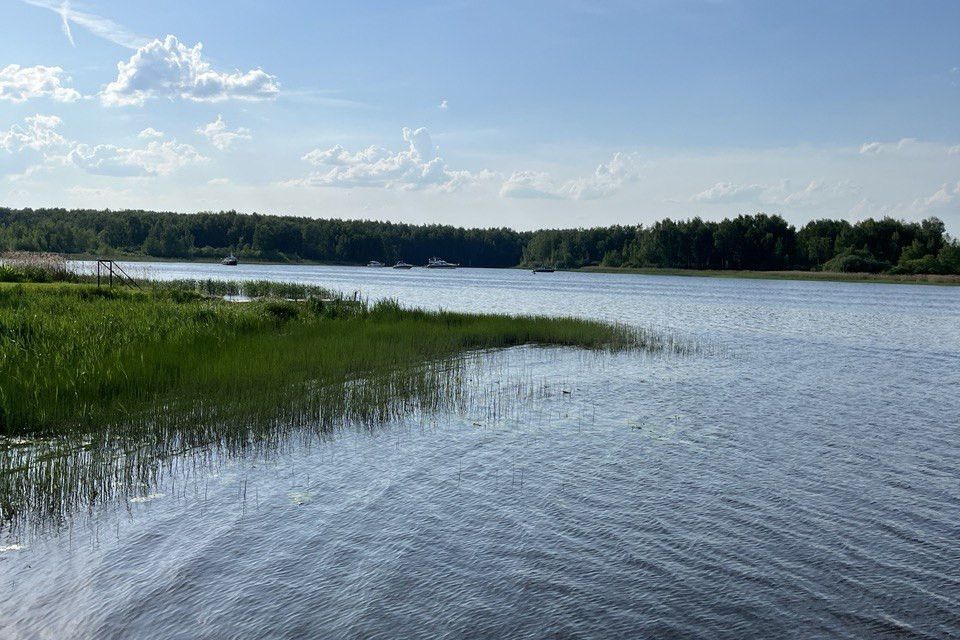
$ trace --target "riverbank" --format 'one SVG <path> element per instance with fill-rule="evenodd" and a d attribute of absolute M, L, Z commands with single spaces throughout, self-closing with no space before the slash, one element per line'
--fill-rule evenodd
<path fill-rule="evenodd" d="M 0 436 L 96 429 L 129 424 L 173 426 L 245 416 L 274 416 L 280 411 L 332 418 L 377 416 L 397 398 L 432 398 L 444 392 L 457 358 L 468 351 L 533 344 L 604 349 L 659 348 L 656 338 L 629 328 L 580 319 L 435 312 L 407 309 L 387 300 L 372 305 L 343 298 L 318 288 L 293 292 L 309 299 L 294 301 L 278 297 L 292 295 L 290 286 L 260 283 L 257 300 L 233 304 L 196 289 L 209 283 L 149 285 L 140 290 L 122 287 L 100 289 L 88 284 L 0 284 Z M 250 284 L 223 286 L 223 291 L 249 293 Z"/>
<path fill-rule="evenodd" d="M 616 268 L 591 266 L 572 270 L 581 272 L 696 277 L 755 279 L 794 280 L 849 282 L 863 282 L 934 285 L 960 285 L 960 275 L 920 274 L 887 274 L 830 272 L 820 271 L 768 271 L 722 270 L 671 269 L 663 268 Z"/>

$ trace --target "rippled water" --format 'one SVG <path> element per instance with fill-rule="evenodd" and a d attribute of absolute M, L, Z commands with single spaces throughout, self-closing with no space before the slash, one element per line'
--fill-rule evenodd
<path fill-rule="evenodd" d="M 400 420 L 376 430 L 347 430 L 326 438 L 295 438 L 271 451 L 177 462 L 137 501 L 120 499 L 56 529 L 0 543 L 0 637 L 245 637 L 951 637 L 960 629 L 960 288 L 867 284 L 628 276 L 499 270 L 401 271 L 352 268 L 150 264 L 153 277 L 242 277 L 305 281 L 426 307 L 591 316 L 650 326 L 711 347 L 697 356 L 598 355 L 571 350 L 517 349 L 492 356 L 475 385 L 476 400 L 465 411 Z"/>

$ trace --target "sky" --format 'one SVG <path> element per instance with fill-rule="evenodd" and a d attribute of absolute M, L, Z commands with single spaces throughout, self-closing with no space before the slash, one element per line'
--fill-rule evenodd
<path fill-rule="evenodd" d="M 813 218 L 940 217 L 956 237 L 960 228 L 960 1 L 605 0 L 400 2 L 68 0 L 0 0 L 0 206 L 160 209 L 187 212 L 217 210 L 526 229 L 650 223 L 665 217 L 717 219 L 761 211 L 781 215 L 798 226 Z"/>

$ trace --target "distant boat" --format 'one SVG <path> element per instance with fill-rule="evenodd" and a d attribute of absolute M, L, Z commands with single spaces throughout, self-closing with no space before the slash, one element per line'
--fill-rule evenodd
<path fill-rule="evenodd" d="M 230 255 L 222 260 L 222 265 L 229 266 L 238 266 L 238 259 L 231 253 Z"/>
<path fill-rule="evenodd" d="M 410 269 L 414 266 L 412 264 L 406 263 L 402 261 L 398 261 L 392 268 L 395 269 Z"/>
<path fill-rule="evenodd" d="M 372 260 L 365 266 L 370 267 L 377 268 L 381 268 L 385 266 L 384 264 L 380 262 L 375 260 Z"/>
<path fill-rule="evenodd" d="M 457 268 L 460 264 L 451 263 L 439 258 L 434 257 L 429 259 L 426 268 L 431 269 L 452 269 Z"/>
<path fill-rule="evenodd" d="M 555 269 L 551 267 L 538 267 L 533 269 L 533 273 L 551 273 L 555 272 Z"/>

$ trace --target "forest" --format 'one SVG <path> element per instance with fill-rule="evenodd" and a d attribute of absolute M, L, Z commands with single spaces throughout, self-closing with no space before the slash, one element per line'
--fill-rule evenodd
<path fill-rule="evenodd" d="M 848 272 L 960 274 L 960 243 L 947 234 L 942 220 L 931 218 L 918 222 L 888 218 L 857 221 L 814 219 L 798 229 L 779 216 L 760 213 L 715 221 L 666 219 L 653 224 L 520 232 L 507 228 L 471 229 L 442 225 L 419 225 L 374 221 L 243 214 L 234 211 L 187 214 L 174 212 L 0 208 L 0 251 L 40 251 L 92 256 L 218 259 L 232 252 L 242 259 L 288 262 L 309 261 L 338 264 L 364 264 L 374 259 L 389 263 L 401 260 L 421 265 L 434 255 L 471 267 L 502 267 L 547 265 L 559 268 L 604 267 L 760 270 L 814 270 Z"/>

